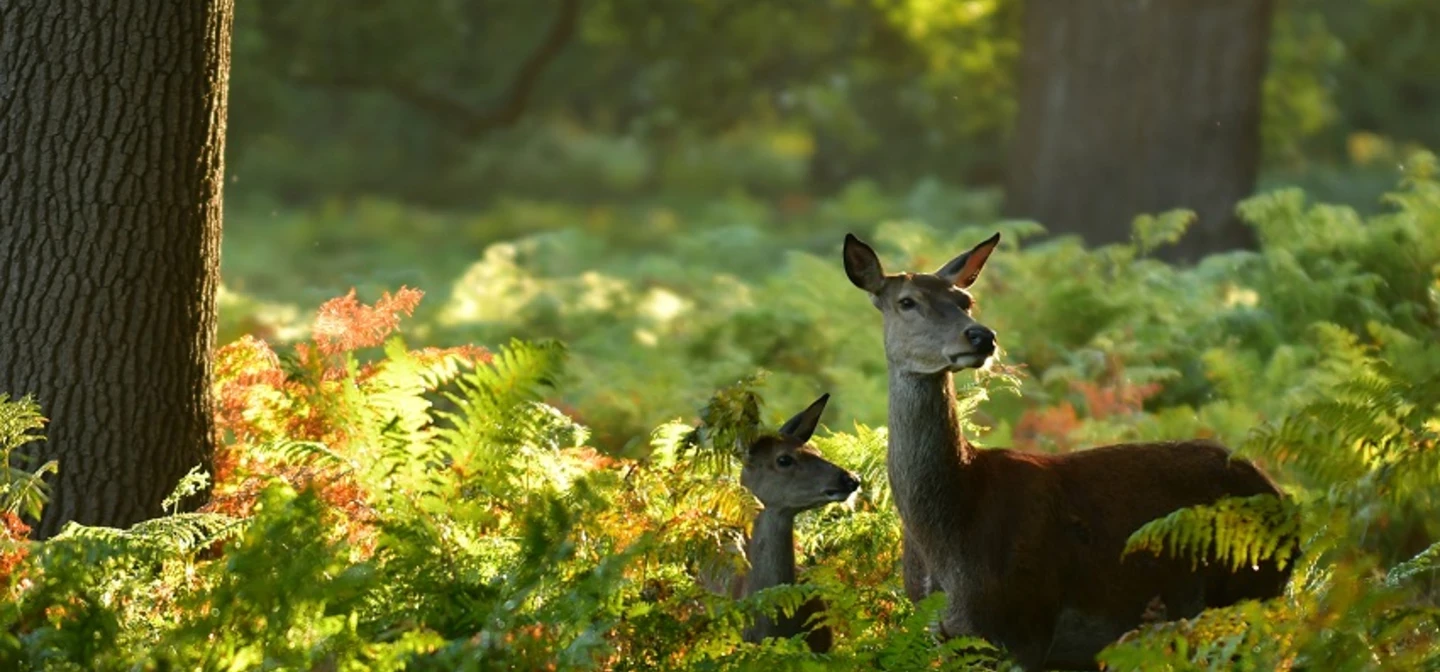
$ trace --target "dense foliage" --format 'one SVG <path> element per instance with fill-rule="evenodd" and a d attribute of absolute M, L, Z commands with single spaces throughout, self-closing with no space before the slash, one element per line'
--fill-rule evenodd
<path fill-rule="evenodd" d="M 994 651 L 978 640 L 935 645 L 928 628 L 943 597 L 914 608 L 898 586 L 898 522 L 884 479 L 884 365 L 878 317 L 839 269 L 839 231 L 864 230 L 892 268 L 930 268 L 991 232 L 991 199 L 928 185 L 897 198 L 855 188 L 790 221 L 737 197 L 699 210 L 584 211 L 558 206 L 486 213 L 480 219 L 553 223 L 548 230 L 492 245 L 467 269 L 452 232 L 466 224 L 372 206 L 328 215 L 356 223 L 359 240 L 403 225 L 420 269 L 407 276 L 380 260 L 333 255 L 330 266 L 248 261 L 242 241 L 226 270 L 230 282 L 269 293 L 227 292 L 222 309 L 229 344 L 217 354 L 215 388 L 225 447 L 214 474 L 193 474 L 175 497 L 210 487 L 210 505 L 121 530 L 72 525 L 54 540 L 29 542 L 20 516 L 43 504 L 40 475 L 55 465 L 1 464 L 0 661 L 6 669 L 909 669 L 992 665 Z M 1365 218 L 1344 207 L 1310 204 L 1300 191 L 1277 191 L 1248 200 L 1242 211 L 1264 240 L 1262 251 L 1217 256 L 1184 270 L 1149 259 L 1150 252 L 1184 232 L 1184 212 L 1137 218 L 1134 243 L 1090 250 L 1064 239 L 1024 247 L 1035 224 L 997 222 L 1007 236 L 975 294 L 1005 348 L 996 370 L 962 378 L 972 435 L 983 445 L 1066 451 L 1112 440 L 1218 436 L 1281 478 L 1291 500 L 1230 500 L 1157 520 L 1133 537 L 1133 553 L 1178 552 L 1201 562 L 1248 562 L 1275 555 L 1298 568 L 1286 598 L 1142 627 L 1104 655 L 1116 669 L 1436 669 L 1440 661 L 1435 565 L 1440 468 L 1440 190 L 1433 156 L 1413 155 L 1385 213 Z M 808 586 L 776 589 L 739 602 L 711 590 L 713 576 L 745 569 L 738 542 L 757 505 L 737 483 L 734 438 L 775 426 L 823 391 L 834 393 L 818 448 L 862 476 L 860 497 L 801 517 L 798 532 Z M 739 632 L 757 609 L 792 609 L 816 591 L 826 597 L 837 650 L 817 657 L 796 641 L 742 645 Z M 0 399 L 0 448 L 6 453 L 43 429 L 42 410 L 28 400 Z M 374 267 L 360 291 L 324 302 L 312 318 L 292 306 L 349 264 Z M 460 277 L 428 307 L 412 288 L 380 293 L 375 285 L 442 284 L 447 271 Z M 279 246 L 305 255 L 309 240 Z M 621 218 L 642 230 L 621 235 Z"/>
<path fill-rule="evenodd" d="M 900 189 L 926 177 L 967 184 L 997 184 L 1015 111 L 1023 0 L 832 0 L 729 3 L 710 0 L 550 0 L 530 2 L 372 2 L 252 0 L 238 4 L 228 169 L 230 202 L 309 202 L 330 197 L 379 196 L 435 205 L 477 205 L 503 196 L 587 200 L 742 189 L 765 196 L 834 191 L 861 177 Z M 1264 93 L 1264 153 L 1269 166 L 1289 169 L 1343 156 L 1347 138 L 1357 133 L 1389 135 L 1399 142 L 1439 146 L 1436 37 L 1440 32 L 1440 9 L 1430 0 L 1277 0 Z"/>

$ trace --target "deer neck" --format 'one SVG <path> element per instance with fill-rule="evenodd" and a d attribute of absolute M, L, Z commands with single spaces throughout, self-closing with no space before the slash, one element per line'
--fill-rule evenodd
<path fill-rule="evenodd" d="M 752 533 L 746 548 L 746 555 L 751 567 L 746 583 L 745 595 L 749 595 L 760 590 L 782 584 L 791 584 L 795 582 L 794 522 L 795 513 L 767 507 L 759 513 L 754 523 Z"/>
<path fill-rule="evenodd" d="M 976 494 L 968 484 L 972 475 L 971 465 L 975 457 L 975 450 L 962 436 L 952 373 L 919 375 L 898 371 L 892 365 L 889 377 L 889 417 L 888 472 L 897 505 L 907 528 L 924 535 L 922 527 L 950 527 L 967 522 L 944 517 L 957 510 L 946 504 L 960 504 Z"/>

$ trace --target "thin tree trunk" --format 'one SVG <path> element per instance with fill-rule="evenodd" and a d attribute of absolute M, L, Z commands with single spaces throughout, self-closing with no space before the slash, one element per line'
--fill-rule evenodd
<path fill-rule="evenodd" d="M 1080 233 L 1091 245 L 1127 240 L 1135 215 L 1183 207 L 1196 211 L 1199 220 L 1176 248 L 1161 249 L 1167 258 L 1192 260 L 1211 252 L 1255 246 L 1255 235 L 1235 217 L 1234 205 L 1253 191 L 1260 158 L 1260 106 L 1274 0 L 1026 0 L 1020 73 L 1019 110 L 1007 179 L 1007 216 L 1036 218 L 1053 233 Z"/>
<path fill-rule="evenodd" d="M 46 440 L 31 447 L 34 453 L 60 462 L 51 501 L 36 531 L 41 537 L 54 535 L 65 521 L 123 526 L 161 514 L 161 501 L 192 466 L 209 467 L 215 440 L 210 389 L 210 354 L 215 331 L 215 292 L 218 281 L 224 136 L 233 0 L 0 0 L 0 337 L 0 392 L 35 394 L 50 422 Z"/>

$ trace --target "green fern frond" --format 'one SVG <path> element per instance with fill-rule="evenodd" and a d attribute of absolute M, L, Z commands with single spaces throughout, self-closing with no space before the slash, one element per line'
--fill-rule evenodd
<path fill-rule="evenodd" d="M 535 421 L 535 431 L 532 436 L 536 447 L 545 450 L 557 450 L 585 445 L 590 436 L 590 430 L 553 406 L 540 402 L 528 402 L 526 406 L 533 414 Z"/>
<path fill-rule="evenodd" d="M 754 497 L 736 481 L 728 478 L 717 480 L 707 479 L 684 490 L 683 498 L 678 502 L 680 510 L 689 511 L 708 512 L 708 522 L 718 527 L 744 527 L 757 512 L 757 507 Z"/>
<path fill-rule="evenodd" d="M 8 394 L 0 392 L 0 453 L 7 454 L 28 442 L 45 440 L 43 435 L 38 433 L 44 427 L 46 420 L 41 414 L 39 405 L 29 394 L 17 400 L 11 401 Z"/>
<path fill-rule="evenodd" d="M 236 535 L 243 527 L 244 521 L 227 515 L 215 513 L 180 513 L 141 522 L 128 529 L 82 525 L 71 521 L 52 539 L 59 542 L 78 542 L 87 547 L 92 557 L 100 558 L 127 554 L 158 558 L 189 554 Z"/>
<path fill-rule="evenodd" d="M 755 389 L 763 384 L 767 373 L 761 370 L 730 385 L 718 389 L 700 411 L 700 425 L 682 437 L 677 448 L 677 456 L 682 457 L 687 453 L 694 454 L 690 464 L 710 473 L 726 473 L 744 460 L 744 450 L 765 432 L 762 414 L 763 398 Z"/>
<path fill-rule="evenodd" d="M 162 510 L 172 514 L 179 513 L 179 508 L 183 499 L 200 493 L 209 485 L 210 479 L 209 473 L 201 470 L 198 464 L 183 476 L 172 491 L 162 502 Z"/>
<path fill-rule="evenodd" d="M 356 466 L 350 458 L 333 450 L 321 442 L 296 440 L 282 438 L 256 445 L 250 449 L 256 457 L 268 458 L 288 464 L 300 464 L 311 463 L 339 469 L 352 469 Z"/>
<path fill-rule="evenodd" d="M 1000 392 L 1021 396 L 1020 386 L 1022 380 L 1011 370 L 1002 368 L 979 370 L 975 377 L 965 382 L 956 381 L 957 411 L 962 430 L 967 435 L 973 437 L 987 433 L 990 428 L 980 425 L 974 421 L 975 411 L 984 403 Z"/>
<path fill-rule="evenodd" d="M 744 612 L 752 616 L 767 616 L 773 618 L 781 616 L 791 616 L 809 600 L 819 594 L 815 586 L 807 584 L 781 584 L 757 591 L 739 600 L 736 606 Z"/>
<path fill-rule="evenodd" d="M 45 440 L 40 432 L 47 420 L 41 415 L 39 405 L 30 395 L 11 402 L 7 394 L 0 392 L 0 511 L 13 514 L 22 513 L 33 518 L 39 517 L 48 498 L 48 487 L 42 477 L 58 472 L 58 463 L 52 460 L 33 469 L 20 468 L 24 463 L 34 461 L 31 455 L 18 455 L 13 451 L 28 443 Z"/>
<path fill-rule="evenodd" d="M 164 548 L 175 554 L 187 554 L 235 536 L 243 527 L 245 521 L 222 514 L 212 513 L 181 513 L 141 522 L 127 531 L 132 538 Z"/>
<path fill-rule="evenodd" d="M 1167 554 L 1174 557 L 1190 557 L 1193 568 L 1213 558 L 1229 564 L 1233 571 L 1245 566 L 1257 567 L 1260 562 L 1273 559 L 1282 570 L 1297 551 L 1300 520 L 1297 507 L 1289 501 L 1272 495 L 1256 495 L 1249 497 L 1226 497 L 1212 504 L 1184 508 L 1146 524 L 1131 535 L 1121 557 L 1140 551 L 1148 551 L 1155 555 Z"/>
<path fill-rule="evenodd" d="M 1196 214 L 1191 210 L 1177 209 L 1154 215 L 1147 214 L 1136 217 L 1132 223 L 1133 240 L 1139 254 L 1145 256 L 1162 246 L 1177 243 L 1183 236 L 1186 231 L 1197 219 Z"/>
<path fill-rule="evenodd" d="M 886 458 L 888 443 L 888 428 L 872 428 L 856 422 L 853 433 L 836 433 L 812 439 L 812 444 L 833 462 L 843 465 L 858 475 L 862 484 L 862 495 L 880 509 L 887 509 L 892 503 L 892 493 L 889 486 Z"/>
<path fill-rule="evenodd" d="M 1376 327 L 1370 330 L 1383 339 L 1384 348 L 1404 350 L 1407 366 L 1397 366 L 1389 358 L 1375 355 L 1376 347 L 1361 343 L 1355 334 L 1334 325 L 1320 324 L 1312 332 L 1327 355 L 1321 366 L 1327 373 L 1319 378 L 1313 397 L 1278 423 L 1268 423 L 1254 430 L 1246 442 L 1246 452 L 1264 457 L 1308 479 L 1310 486 L 1335 489 L 1331 504 L 1379 499 L 1397 503 L 1423 496 L 1440 485 L 1440 455 L 1436 439 L 1440 430 L 1440 375 L 1440 348 Z"/>
<path fill-rule="evenodd" d="M 566 356 L 566 348 L 557 341 L 530 342 L 515 339 L 494 355 L 492 361 L 465 373 L 455 380 L 460 392 L 444 394 L 459 410 L 440 414 L 451 425 L 440 431 L 440 438 L 454 450 L 466 452 L 482 447 L 494 449 L 524 445 L 543 434 L 545 420 L 532 403 L 542 401 L 545 392 L 554 388 L 561 374 Z"/>
<path fill-rule="evenodd" d="M 654 465 L 665 468 L 673 466 L 677 463 L 683 451 L 684 444 L 696 428 L 678 419 L 674 419 L 659 425 L 652 430 L 649 440 L 650 451 L 649 459 Z"/>
<path fill-rule="evenodd" d="M 914 609 L 900 623 L 896 630 L 887 634 L 882 647 L 875 646 L 864 652 L 871 669 L 902 671 L 922 669 L 959 670 L 994 670 L 1002 658 L 1000 649 L 983 639 L 972 637 L 957 637 L 946 640 L 937 646 L 936 631 L 949 598 L 944 593 L 936 592 L 914 605 Z"/>
<path fill-rule="evenodd" d="M 1255 428 L 1244 442 L 1244 453 L 1264 457 L 1276 464 L 1288 466 L 1318 484 L 1330 484 L 1352 481 L 1366 474 L 1376 464 L 1373 439 L 1394 436 L 1394 429 L 1378 421 L 1372 409 L 1366 405 L 1321 399 L 1275 423 L 1271 423 Z"/>
<path fill-rule="evenodd" d="M 1109 668 L 1128 670 L 1156 669 L 1211 670 L 1218 672 L 1237 670 L 1266 670 L 1289 669 L 1295 656 L 1293 649 L 1296 618 L 1293 607 L 1281 601 L 1262 602 L 1246 602 L 1223 608 L 1206 610 L 1194 618 L 1143 626 L 1123 636 L 1120 641 L 1104 649 L 1098 658 Z"/>
<path fill-rule="evenodd" d="M 1409 579 L 1424 573 L 1440 569 L 1440 542 L 1437 542 L 1410 559 L 1390 569 L 1386 574 L 1385 582 L 1393 587 Z"/>
<path fill-rule="evenodd" d="M 397 336 L 387 340 L 384 347 L 386 356 L 360 384 L 358 401 L 364 410 L 364 420 L 370 434 L 370 442 L 391 445 L 401 450 L 415 448 L 429 439 L 434 430 L 431 412 L 433 405 L 427 393 L 434 392 L 472 368 L 476 364 L 470 355 L 459 351 L 445 351 L 423 356 L 408 349 L 402 338 Z"/>
<path fill-rule="evenodd" d="M 424 390 L 435 390 L 458 377 L 475 364 L 473 354 L 458 350 L 440 351 L 432 356 L 418 357 L 409 350 L 402 337 L 394 336 L 385 343 L 387 369 L 376 374 L 377 378 L 396 380 L 388 385 L 392 387 L 405 387 L 412 381 Z"/>

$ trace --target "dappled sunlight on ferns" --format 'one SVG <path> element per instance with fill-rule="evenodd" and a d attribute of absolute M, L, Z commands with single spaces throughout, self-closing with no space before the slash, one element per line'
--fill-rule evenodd
<path fill-rule="evenodd" d="M 719 225 L 662 251 L 586 266 L 607 253 L 601 240 L 579 230 L 549 232 L 492 248 L 428 314 L 417 290 L 402 288 L 365 304 L 354 292 L 323 304 L 308 325 L 269 326 L 272 340 L 243 335 L 216 352 L 214 393 L 222 443 L 213 474 L 192 473 L 166 504 L 167 516 L 123 530 L 72 525 L 45 543 L 25 539 L 55 465 L 30 465 L 9 453 L 40 434 L 45 422 L 33 400 L 0 398 L 0 592 L 0 665 L 7 669 L 606 669 L 996 669 L 997 651 L 977 639 L 938 643 L 931 632 L 945 596 L 912 606 L 899 583 L 900 524 L 886 478 L 885 370 L 878 315 L 846 284 L 838 259 L 809 247 L 759 258 L 768 240 L 754 230 L 730 240 L 758 275 L 737 277 L 712 258 Z M 1064 452 L 1117 441 L 1215 437 L 1275 475 L 1288 496 L 1234 499 L 1176 512 L 1137 531 L 1128 550 L 1246 568 L 1269 558 L 1296 568 L 1285 597 L 1142 625 L 1102 654 L 1109 669 L 1434 669 L 1440 665 L 1440 345 L 1440 194 L 1429 157 L 1416 157 L 1387 214 L 1364 218 L 1344 209 L 1308 204 L 1297 191 L 1255 196 L 1241 210 L 1265 241 L 1263 250 L 1214 256 L 1191 268 L 1172 268 L 1151 256 L 1190 222 L 1182 211 L 1137 218 L 1132 242 L 1090 250 L 1065 237 L 1030 245 L 1036 224 L 955 222 L 943 232 L 913 219 L 879 222 L 873 240 L 895 267 L 932 267 L 976 236 L 1003 229 L 1006 242 L 975 294 L 1004 351 L 993 368 L 957 379 L 966 432 L 979 444 Z M 821 392 L 834 394 L 828 425 L 811 443 L 830 460 L 858 474 L 864 487 L 848 501 L 801 515 L 795 525 L 802 582 L 734 600 L 729 590 L 748 569 L 742 541 L 759 505 L 738 481 L 744 446 Z M 837 646 L 817 656 L 798 639 L 746 645 L 740 635 L 757 614 L 790 611 L 819 595 Z M 818 205 L 844 225 L 878 208 L 864 189 Z M 180 502 L 208 489 L 211 501 L 198 512 L 181 511 Z M 406 342 L 487 344 L 416 348 Z M 734 209 L 710 213 L 729 228 Z"/>
<path fill-rule="evenodd" d="M 1292 504 L 1263 496 L 1183 510 L 1145 526 L 1131 538 L 1131 551 L 1169 552 L 1201 562 L 1218 561 L 1241 567 L 1269 557 L 1298 564 L 1289 595 L 1282 603 L 1261 607 L 1245 605 L 1205 613 L 1192 622 L 1151 628 L 1107 654 L 1121 668 L 1151 664 L 1181 654 L 1202 669 L 1276 669 L 1299 663 L 1322 664 L 1328 669 L 1428 669 L 1440 663 L 1440 598 L 1434 578 L 1440 529 L 1435 526 L 1440 480 L 1440 355 L 1432 330 L 1421 337 L 1373 322 L 1362 335 L 1329 323 L 1317 323 L 1308 340 L 1322 356 L 1309 375 L 1297 378 L 1286 414 L 1257 427 L 1240 447 L 1241 452 L 1268 463 L 1294 485 Z"/>

